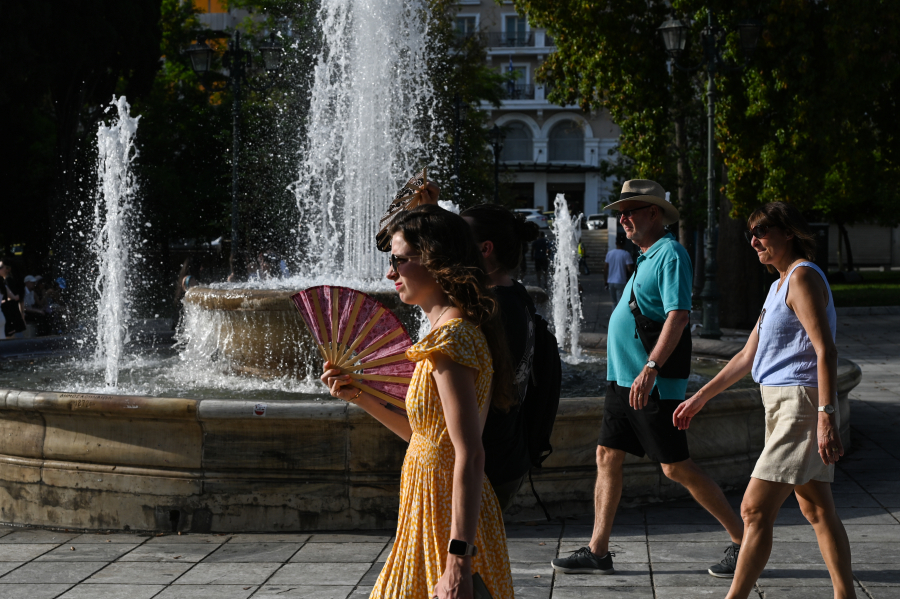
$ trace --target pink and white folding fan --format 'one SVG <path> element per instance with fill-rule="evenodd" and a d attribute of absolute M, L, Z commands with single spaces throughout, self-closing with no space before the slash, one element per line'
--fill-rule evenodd
<path fill-rule="evenodd" d="M 404 410 L 406 394 L 415 365 L 406 358 L 406 350 L 413 345 L 411 338 L 397 317 L 379 301 L 364 293 L 350 288 L 326 285 L 313 287 L 294 294 L 292 299 L 314 338 L 322 357 L 334 364 L 344 373 L 352 376 L 349 384 Z"/>

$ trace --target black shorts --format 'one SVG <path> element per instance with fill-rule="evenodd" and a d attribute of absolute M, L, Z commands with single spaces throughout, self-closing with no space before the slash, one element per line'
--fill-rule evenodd
<path fill-rule="evenodd" d="M 677 463 L 690 458 L 686 432 L 677 429 L 673 424 L 673 414 L 680 402 L 676 400 L 660 400 L 658 388 L 654 388 L 646 406 L 640 410 L 633 409 L 629 403 L 630 388 L 621 386 L 609 381 L 604 406 L 604 413 L 598 445 L 615 449 L 619 449 L 640 457 L 646 454 L 652 459 L 664 464 Z"/>

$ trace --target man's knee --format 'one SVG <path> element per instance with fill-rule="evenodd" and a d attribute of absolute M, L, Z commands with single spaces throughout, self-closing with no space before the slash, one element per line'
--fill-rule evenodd
<path fill-rule="evenodd" d="M 672 463 L 665 463 L 661 464 L 662 471 L 667 478 L 683 485 L 694 477 L 705 474 L 692 460 L 688 459 L 683 461 Z"/>
<path fill-rule="evenodd" d="M 625 456 L 625 451 L 598 445 L 597 447 L 596 458 L 598 469 L 602 469 L 619 467 L 623 464 Z"/>

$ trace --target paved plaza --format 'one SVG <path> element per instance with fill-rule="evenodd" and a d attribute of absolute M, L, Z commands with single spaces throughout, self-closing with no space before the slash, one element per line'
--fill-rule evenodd
<path fill-rule="evenodd" d="M 201 599 L 287 598 L 338 599 L 367 597 L 390 549 L 392 531 L 363 531 L 338 533 L 183 535 L 92 534 L 34 529 L 1 528 L 0 539 L 0 599 Z M 617 573 L 610 576 L 555 575 L 548 561 L 586 544 L 592 528 L 589 516 L 551 523 L 512 523 L 508 526 L 509 552 L 518 599 L 560 599 L 597 598 L 672 599 L 724 596 L 730 581 L 709 577 L 705 568 L 721 559 L 729 538 L 710 516 L 688 500 L 620 510 L 611 542 Z M 852 547 L 859 598 L 900 599 L 900 410 L 900 315 L 839 315 L 838 345 L 841 355 L 852 359 L 863 369 L 863 382 L 851 393 L 853 450 L 840 461 L 833 489 Z M 791 498 L 779 514 L 772 557 L 751 598 L 832 598 L 831 584 L 812 531 Z M 609 314 L 608 299 L 586 303 L 586 321 L 597 323 Z M 736 510 L 740 503 L 741 492 L 728 494 Z"/>

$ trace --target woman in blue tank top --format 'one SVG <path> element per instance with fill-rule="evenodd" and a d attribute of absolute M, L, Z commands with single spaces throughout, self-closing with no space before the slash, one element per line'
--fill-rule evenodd
<path fill-rule="evenodd" d="M 834 598 L 855 598 L 849 539 L 836 511 L 831 491 L 835 464 L 843 453 L 840 437 L 836 381 L 837 351 L 835 346 L 836 318 L 831 292 L 823 272 L 811 261 L 815 255 L 815 238 L 796 207 L 776 201 L 756 210 L 748 220 L 747 239 L 769 272 L 778 272 L 780 278 L 772 284 L 759 318 L 744 347 L 715 378 L 677 408 L 673 417 L 675 427 L 687 429 L 691 420 L 707 402 L 751 371 L 760 387 L 766 418 L 766 443 L 754 469 L 741 505 L 745 530 L 728 599 L 746 599 L 770 557 L 774 525 L 780 507 L 792 492 L 814 529 L 834 587 Z"/>

